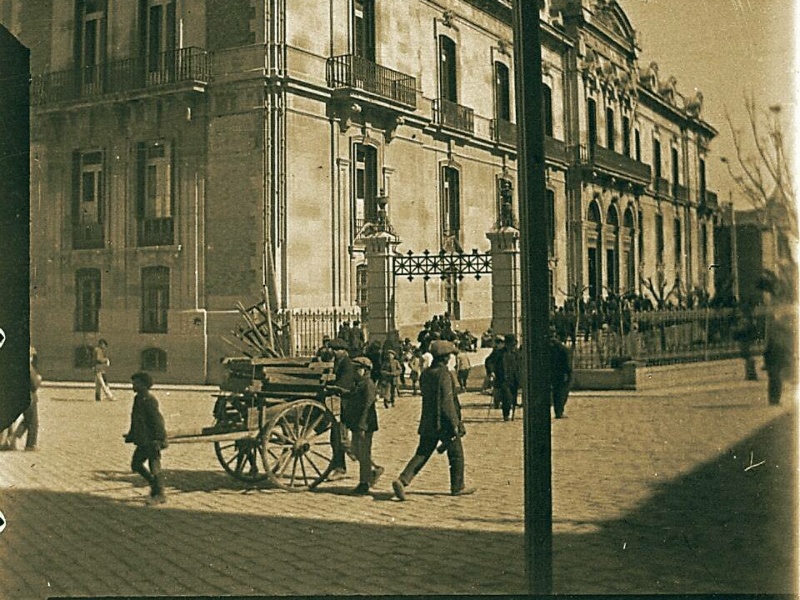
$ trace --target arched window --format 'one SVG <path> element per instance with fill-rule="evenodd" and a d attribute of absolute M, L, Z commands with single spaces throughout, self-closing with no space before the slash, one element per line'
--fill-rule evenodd
<path fill-rule="evenodd" d="M 618 278 L 617 255 L 617 240 L 612 239 L 605 249 L 606 269 L 606 287 L 612 292 L 617 293 L 619 285 Z M 614 228 L 614 236 L 618 236 L 619 226 L 619 222 L 618 213 L 616 205 L 612 204 L 607 211 L 607 224 Z"/>
<path fill-rule="evenodd" d="M 607 106 L 606 113 L 606 132 L 607 148 L 611 150 L 615 150 L 615 126 L 614 122 L 615 116 L 613 108 Z"/>
<path fill-rule="evenodd" d="M 593 148 L 597 143 L 597 125 L 596 102 L 593 98 L 589 98 L 587 102 L 587 123 L 588 137 L 589 153 L 593 152 Z"/>
<path fill-rule="evenodd" d="M 454 103 L 458 102 L 457 85 L 456 50 L 456 45 L 454 41 L 447 36 L 441 35 L 439 38 L 439 53 L 440 79 L 439 83 L 440 89 L 440 98 Z"/>
<path fill-rule="evenodd" d="M 627 233 L 630 237 L 630 244 L 624 250 L 625 254 L 623 258 L 624 267 L 626 271 L 625 278 L 626 292 L 633 292 L 636 288 L 635 265 L 635 255 L 633 246 L 634 224 L 634 219 L 633 212 L 630 206 L 625 211 L 623 219 L 623 226 L 627 229 Z"/>
<path fill-rule="evenodd" d="M 552 101 L 552 89 L 547 85 L 542 83 L 542 105 L 544 129 L 545 135 L 552 137 L 553 135 L 553 124 Z"/>
<path fill-rule="evenodd" d="M 162 372 L 167 371 L 167 353 L 163 349 L 151 347 L 142 351 L 141 356 L 141 370 Z"/>
<path fill-rule="evenodd" d="M 592 201 L 589 206 L 588 211 L 588 219 L 589 221 L 598 225 L 601 223 L 600 210 L 598 205 L 596 201 Z"/>
<path fill-rule="evenodd" d="M 594 240 L 590 240 L 587 246 L 588 294 L 590 298 L 597 298 L 601 289 L 600 268 L 600 261 L 597 237 L 599 234 L 601 223 L 601 215 L 599 206 L 597 201 L 593 200 L 588 207 L 587 216 L 589 222 L 593 223 L 595 227 Z"/>

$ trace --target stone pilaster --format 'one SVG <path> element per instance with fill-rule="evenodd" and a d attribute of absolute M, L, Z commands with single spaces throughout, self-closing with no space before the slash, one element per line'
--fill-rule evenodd
<path fill-rule="evenodd" d="M 490 242 L 492 259 L 492 333 L 506 334 L 511 333 L 519 335 L 521 328 L 521 311 L 519 231 L 512 227 L 501 227 L 489 231 L 486 235 Z"/>
<path fill-rule="evenodd" d="M 367 267 L 367 304 L 368 308 L 367 325 L 370 340 L 382 341 L 388 338 L 398 336 L 395 317 L 395 291 L 393 269 L 393 257 L 401 241 L 397 236 L 384 231 L 380 231 L 363 237 Z"/>

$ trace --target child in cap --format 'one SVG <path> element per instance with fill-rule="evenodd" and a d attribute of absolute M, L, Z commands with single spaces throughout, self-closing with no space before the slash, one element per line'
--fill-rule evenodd
<path fill-rule="evenodd" d="M 132 443 L 136 446 L 131 463 L 131 470 L 139 474 L 147 480 L 151 488 L 150 498 L 147 504 L 160 504 L 166 501 L 163 484 L 163 474 L 161 470 L 161 450 L 167 447 L 166 432 L 163 417 L 159 410 L 158 401 L 150 391 L 153 384 L 152 378 L 148 373 L 141 371 L 131 375 L 132 387 L 136 394 L 134 400 L 131 416 L 131 423 L 129 431 L 125 436 L 125 443 Z M 145 460 L 149 462 L 149 471 L 144 465 Z"/>
<path fill-rule="evenodd" d="M 375 485 L 384 471 L 383 467 L 376 465 L 372 459 L 372 441 L 374 432 L 378 430 L 377 412 L 375 407 L 376 401 L 376 390 L 375 385 L 370 376 L 372 365 L 370 359 L 363 357 L 356 357 L 353 361 L 356 373 L 356 381 L 354 389 L 347 397 L 347 409 L 344 425 L 352 431 L 352 449 L 359 462 L 359 483 L 353 492 L 358 495 L 364 495 L 368 493 L 370 487 Z"/>

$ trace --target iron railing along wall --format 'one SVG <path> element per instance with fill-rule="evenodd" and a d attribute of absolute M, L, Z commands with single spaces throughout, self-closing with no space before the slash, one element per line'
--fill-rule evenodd
<path fill-rule="evenodd" d="M 137 241 L 139 246 L 173 245 L 174 241 L 174 223 L 171 217 L 162 218 L 140 219 L 137 223 Z"/>
<path fill-rule="evenodd" d="M 491 125 L 492 137 L 495 142 L 515 146 L 517 145 L 517 128 L 516 124 L 506 120 L 498 118 L 492 120 Z"/>
<path fill-rule="evenodd" d="M 441 126 L 471 134 L 474 133 L 474 111 L 470 108 L 443 98 L 436 98 L 433 103 L 434 117 L 435 122 Z"/>
<path fill-rule="evenodd" d="M 649 365 L 657 365 L 692 362 L 741 356 L 741 346 L 736 337 L 744 324 L 741 314 L 733 309 L 696 309 L 635 312 L 623 311 L 617 315 L 608 315 L 608 322 L 600 326 L 591 325 L 591 318 L 581 318 L 578 334 L 575 340 L 568 338 L 567 344 L 572 350 L 574 368 L 593 369 L 617 367 L 630 359 Z M 752 343 L 752 351 L 757 353 L 763 345 L 767 328 L 767 315 L 765 310 L 759 309 L 753 313 L 757 334 Z"/>
<path fill-rule="evenodd" d="M 327 78 L 329 87 L 338 88 L 353 88 L 362 90 L 412 107 L 416 107 L 416 78 L 383 66 L 353 54 L 348 54 L 330 57 L 327 61 Z"/>
<path fill-rule="evenodd" d="M 322 345 L 324 336 L 336 337 L 341 324 L 346 321 L 351 323 L 361 318 L 360 307 L 342 307 L 299 309 L 285 309 L 280 313 L 289 343 L 289 353 L 293 356 L 313 356 Z"/>
<path fill-rule="evenodd" d="M 85 224 L 74 224 L 72 230 L 72 245 L 73 249 L 95 249 L 104 247 L 103 225 L 100 223 L 87 223 Z"/>
<path fill-rule="evenodd" d="M 131 91 L 150 87 L 189 81 L 207 82 L 210 77 L 210 60 L 206 51 L 200 48 L 188 47 L 158 54 L 152 57 L 138 57 L 106 62 L 100 64 L 47 73 L 35 76 L 31 83 L 31 103 L 35 105 L 94 98 L 107 94 Z"/>

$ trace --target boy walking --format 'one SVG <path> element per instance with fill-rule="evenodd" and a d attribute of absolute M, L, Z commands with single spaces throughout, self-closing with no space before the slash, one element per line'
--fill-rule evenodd
<path fill-rule="evenodd" d="M 131 470 L 139 474 L 147 480 L 151 488 L 148 504 L 160 504 L 166 501 L 163 486 L 163 474 L 161 468 L 161 450 L 167 447 L 166 434 L 163 416 L 160 414 L 157 398 L 149 391 L 153 384 L 152 378 L 148 373 L 141 371 L 131 376 L 132 385 L 135 395 L 131 416 L 131 423 L 129 431 L 125 436 L 125 443 L 132 443 L 136 446 L 131 463 Z M 149 470 L 143 465 L 146 460 L 149 464 Z"/>
<path fill-rule="evenodd" d="M 365 357 L 358 357 L 353 359 L 356 375 L 355 389 L 347 396 L 348 406 L 344 424 L 352 433 L 352 449 L 359 462 L 359 484 L 354 490 L 355 495 L 364 495 L 368 494 L 370 487 L 374 486 L 384 471 L 383 467 L 376 465 L 372 459 L 372 442 L 374 432 L 378 430 L 377 412 L 375 407 L 376 401 L 376 394 L 375 385 L 370 376 L 372 365 L 371 361 Z"/>

